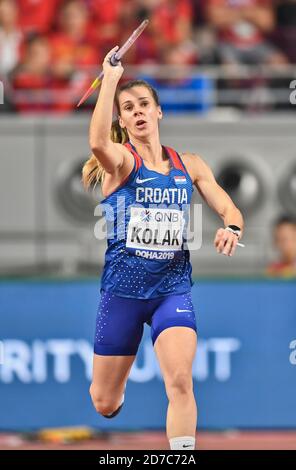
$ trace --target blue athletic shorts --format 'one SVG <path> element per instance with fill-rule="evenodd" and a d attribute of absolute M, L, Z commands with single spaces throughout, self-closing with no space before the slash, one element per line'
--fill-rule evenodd
<path fill-rule="evenodd" d="M 154 344 L 159 334 L 164 330 L 170 327 L 177 326 L 183 326 L 191 328 L 196 331 L 196 320 L 190 292 L 184 294 L 170 295 L 154 299 L 138 299 L 122 297 L 117 296 L 107 291 L 101 290 L 101 297 L 97 313 L 95 338 L 94 345 L 94 352 L 99 355 L 136 355 L 143 333 L 145 322 L 151 327 L 151 337 Z"/>

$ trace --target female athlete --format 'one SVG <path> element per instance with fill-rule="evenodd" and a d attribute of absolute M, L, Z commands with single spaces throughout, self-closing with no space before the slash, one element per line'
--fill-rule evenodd
<path fill-rule="evenodd" d="M 195 448 L 197 409 L 193 390 L 192 367 L 197 345 L 196 321 L 191 296 L 191 267 L 188 250 L 183 247 L 183 206 L 190 203 L 194 185 L 208 205 L 221 216 L 224 227 L 217 230 L 214 242 L 217 252 L 232 257 L 243 231 L 243 219 L 240 212 L 226 193 L 217 183 L 209 166 L 197 155 L 189 153 L 178 154 L 174 149 L 160 145 L 159 122 L 163 116 L 156 92 L 148 83 L 141 81 L 132 81 L 116 88 L 124 70 L 121 63 L 116 66 L 110 65 L 110 58 L 118 49 L 118 45 L 106 55 L 103 64 L 104 75 L 98 99 L 91 119 L 89 139 L 92 155 L 83 167 L 83 182 L 86 189 L 100 181 L 104 199 L 102 203 L 110 208 L 106 213 L 107 225 L 114 228 L 114 234 L 107 233 L 108 243 L 101 285 L 101 296 L 97 316 L 94 350 L 93 377 L 90 392 L 95 409 L 107 419 L 117 415 L 123 405 L 125 386 L 141 340 L 145 322 L 151 327 L 151 337 L 163 376 L 168 402 L 166 427 L 170 448 L 177 450 L 191 450 Z M 112 124 L 113 102 L 118 110 L 118 120 Z"/>

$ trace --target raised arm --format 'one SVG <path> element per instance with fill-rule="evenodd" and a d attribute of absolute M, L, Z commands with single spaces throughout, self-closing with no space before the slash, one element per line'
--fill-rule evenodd
<path fill-rule="evenodd" d="M 224 228 L 218 229 L 215 237 L 214 244 L 218 253 L 222 253 L 229 256 L 232 256 L 235 250 L 238 240 L 242 237 L 244 225 L 244 221 L 241 213 L 229 196 L 217 182 L 210 168 L 200 156 L 193 154 L 183 154 L 183 160 L 196 187 L 203 198 L 210 207 L 220 216 L 224 223 Z M 238 236 L 225 229 L 230 225 L 234 225 L 240 228 L 242 233 Z"/>
<path fill-rule="evenodd" d="M 109 61 L 110 57 L 116 52 L 119 46 L 115 46 L 106 56 L 103 63 L 104 76 L 95 108 L 91 120 L 89 132 L 89 143 L 93 154 L 100 162 L 107 173 L 114 174 L 122 167 L 124 156 L 128 152 L 122 144 L 112 142 L 110 135 L 112 123 L 113 105 L 117 86 L 124 70 L 120 62 L 117 66 L 112 66 Z"/>

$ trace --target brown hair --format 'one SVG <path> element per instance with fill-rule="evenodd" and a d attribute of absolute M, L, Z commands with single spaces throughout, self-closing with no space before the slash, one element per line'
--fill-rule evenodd
<path fill-rule="evenodd" d="M 92 186 L 96 186 L 99 182 L 103 182 L 105 175 L 105 170 L 97 158 L 92 154 L 86 162 L 83 167 L 82 172 L 82 181 L 85 188 L 87 190 Z M 120 86 L 116 92 L 114 100 L 117 113 L 119 115 L 120 111 L 119 96 L 122 91 L 130 89 L 137 86 L 144 86 L 150 91 L 156 105 L 159 106 L 159 99 L 156 91 L 150 84 L 143 80 L 133 80 L 127 82 Z M 123 144 L 129 141 L 129 137 L 126 128 L 123 129 L 120 127 L 118 118 L 112 122 L 110 137 L 114 143 L 119 143 Z"/>

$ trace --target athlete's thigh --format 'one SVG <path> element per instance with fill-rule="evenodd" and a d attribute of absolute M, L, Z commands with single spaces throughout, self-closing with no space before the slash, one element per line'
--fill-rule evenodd
<path fill-rule="evenodd" d="M 163 331 L 172 327 L 187 327 L 193 329 L 196 333 L 196 318 L 191 295 L 191 291 L 187 293 L 181 294 L 168 295 L 159 300 L 154 310 L 151 320 L 151 336 L 153 344 L 154 345 L 159 336 Z"/>
<path fill-rule="evenodd" d="M 135 356 L 103 356 L 94 354 L 93 361 L 93 374 L 92 387 L 96 389 L 99 394 L 102 390 L 105 394 L 112 394 L 117 393 L 120 395 L 123 393 Z"/>
<path fill-rule="evenodd" d="M 178 295 L 167 296 L 155 311 L 152 319 L 151 330 L 152 338 L 156 354 L 157 355 L 164 378 L 168 375 L 170 376 L 176 372 L 184 371 L 184 373 L 190 372 L 192 368 L 192 364 L 196 353 L 197 343 L 196 322 L 194 309 L 190 293 Z"/>
<path fill-rule="evenodd" d="M 166 381 L 171 378 L 177 373 L 186 375 L 192 373 L 192 365 L 196 353 L 197 343 L 197 336 L 195 331 L 187 327 L 173 327 L 162 331 L 162 332 L 157 339 L 154 345 L 155 350 L 164 379 Z"/>
<path fill-rule="evenodd" d="M 131 367 L 136 355 L 143 333 L 143 320 L 139 306 L 139 304 L 136 299 L 122 298 L 108 292 L 102 291 L 96 319 L 96 329 L 94 343 L 93 380 L 93 386 L 100 387 L 113 391 L 125 384 Z"/>
<path fill-rule="evenodd" d="M 96 327 L 94 343 L 94 353 L 101 356 L 135 356 L 137 352 L 143 333 L 144 325 L 144 319 L 142 313 L 142 309 L 141 305 L 137 299 L 120 297 L 108 292 L 102 291 L 96 319 Z"/>

